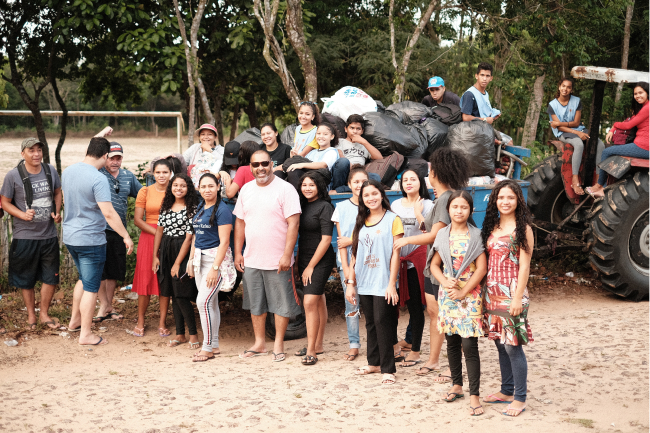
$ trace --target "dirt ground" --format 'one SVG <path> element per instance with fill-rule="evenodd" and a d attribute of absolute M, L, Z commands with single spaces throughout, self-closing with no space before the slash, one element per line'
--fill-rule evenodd
<path fill-rule="evenodd" d="M 142 137 L 138 138 L 130 137 L 121 137 L 119 133 L 107 138 L 111 141 L 116 141 L 124 147 L 124 156 L 123 167 L 135 171 L 138 164 L 147 161 L 158 155 L 177 151 L 177 141 L 175 137 Z M 25 137 L 19 138 L 0 137 L 0 183 L 8 171 L 15 167 L 20 160 L 20 145 Z M 84 158 L 89 141 L 91 137 L 83 138 L 67 138 L 61 152 L 62 164 L 63 169 L 70 165 L 79 162 Z M 51 161 L 54 166 L 54 153 L 58 137 L 47 137 L 50 148 Z M 182 149 L 186 149 L 187 141 L 185 137 L 182 141 Z"/>
<path fill-rule="evenodd" d="M 305 345 L 306 340 L 286 341 L 287 361 L 274 364 L 269 356 L 240 360 L 236 355 L 253 344 L 252 327 L 248 315 L 236 308 L 223 315 L 220 332 L 221 355 L 207 363 L 192 363 L 187 345 L 171 349 L 164 345 L 170 339 L 157 336 L 157 316 L 151 313 L 145 338 L 135 338 L 124 331 L 133 327 L 135 301 L 129 300 L 116 306 L 127 315 L 122 322 L 105 322 L 96 329 L 110 344 L 95 348 L 80 347 L 74 337 L 47 331 L 25 333 L 13 328 L 1 340 L 17 337 L 21 344 L 13 348 L 0 343 L 0 432 L 185 432 L 222 431 L 291 432 L 320 431 L 440 431 L 561 432 L 647 432 L 649 427 L 648 368 L 648 303 L 629 303 L 592 286 L 580 285 L 560 276 L 531 289 L 530 319 L 535 341 L 526 347 L 529 369 L 528 409 L 518 419 L 501 416 L 504 405 L 485 404 L 486 413 L 478 418 L 468 416 L 468 397 L 450 404 L 440 400 L 448 385 L 433 384 L 433 375 L 417 377 L 414 368 L 398 368 L 396 385 L 382 387 L 380 375 L 354 376 L 354 369 L 365 365 L 365 330 L 362 323 L 362 356 L 349 364 L 341 359 L 348 346 L 341 299 L 331 293 L 328 299 L 330 315 L 325 341 L 325 353 L 314 367 L 304 367 L 292 353 Z M 481 394 L 485 396 L 498 390 L 500 381 L 497 352 L 491 341 L 479 339 L 482 369 Z M 403 337 L 408 321 L 408 312 L 402 311 L 398 331 Z M 427 317 L 422 353 L 428 356 L 429 338 Z M 6 306 L 7 294 L 0 301 L 0 314 Z"/>

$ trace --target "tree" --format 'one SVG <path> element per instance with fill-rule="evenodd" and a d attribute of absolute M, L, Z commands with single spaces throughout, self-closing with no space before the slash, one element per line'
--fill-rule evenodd
<path fill-rule="evenodd" d="M 627 69 L 628 65 L 629 50 L 630 32 L 631 21 L 633 16 L 634 6 L 635 1 L 631 0 L 630 4 L 626 7 L 626 14 L 624 30 L 623 37 L 623 43 L 621 59 L 621 69 Z M 615 98 L 616 105 L 620 99 L 623 86 L 623 83 L 618 83 Z"/>

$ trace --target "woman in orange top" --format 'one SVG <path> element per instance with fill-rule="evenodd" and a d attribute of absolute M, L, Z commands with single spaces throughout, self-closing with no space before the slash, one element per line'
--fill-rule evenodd
<path fill-rule="evenodd" d="M 132 291 L 138 294 L 138 321 L 132 335 L 143 338 L 145 325 L 145 314 L 150 302 L 150 295 L 159 295 L 160 314 L 159 335 L 165 337 L 171 335 L 165 324 L 170 300 L 171 293 L 160 293 L 156 274 L 152 271 L 153 248 L 160 210 L 172 172 L 171 164 L 165 158 L 154 162 L 153 172 L 156 182 L 148 187 L 143 187 L 138 193 L 136 200 L 134 221 L 136 226 L 141 229 L 137 251 L 136 265 Z"/>

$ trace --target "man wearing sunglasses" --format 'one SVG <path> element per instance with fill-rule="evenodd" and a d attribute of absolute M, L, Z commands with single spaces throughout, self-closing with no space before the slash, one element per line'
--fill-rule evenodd
<path fill-rule="evenodd" d="M 112 304 L 115 289 L 118 281 L 124 281 L 126 272 L 126 253 L 123 240 L 108 224 L 105 231 L 106 235 L 106 259 L 103 270 L 101 284 L 98 294 L 100 305 L 97 315 L 93 318 L 93 322 L 97 323 L 107 320 L 120 320 L 124 317 L 114 310 Z M 132 172 L 121 168 L 123 160 L 123 148 L 118 142 L 110 142 L 110 151 L 104 167 L 98 170 L 107 177 L 111 194 L 111 201 L 115 210 L 120 217 L 125 228 L 127 226 L 128 197 L 136 198 L 139 190 L 143 187 L 136 177 Z M 107 136 L 111 134 L 112 128 L 108 127 L 97 136 Z"/>
<path fill-rule="evenodd" d="M 254 330 L 255 342 L 253 346 L 239 355 L 243 359 L 266 354 L 265 336 L 266 313 L 274 313 L 276 334 L 273 350 L 273 362 L 285 361 L 284 344 L 284 336 L 290 317 L 300 314 L 299 302 L 293 282 L 293 251 L 297 240 L 301 209 L 298 193 L 292 185 L 274 176 L 270 154 L 265 150 L 258 150 L 251 156 L 250 165 L 255 181 L 249 182 L 242 187 L 234 212 L 236 217 L 235 232 L 235 266 L 243 275 L 244 296 L 243 309 L 250 310 Z M 245 252 L 240 253 L 246 240 Z"/>

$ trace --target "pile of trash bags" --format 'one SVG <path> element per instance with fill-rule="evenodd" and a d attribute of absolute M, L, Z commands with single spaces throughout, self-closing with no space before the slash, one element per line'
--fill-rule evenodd
<path fill-rule="evenodd" d="M 489 124 L 479 119 L 476 119 L 468 122 L 464 122 L 454 125 L 449 128 L 446 141 L 448 146 L 464 153 L 470 165 L 470 176 L 487 176 L 494 177 L 496 156 L 495 151 L 495 129 Z"/>

